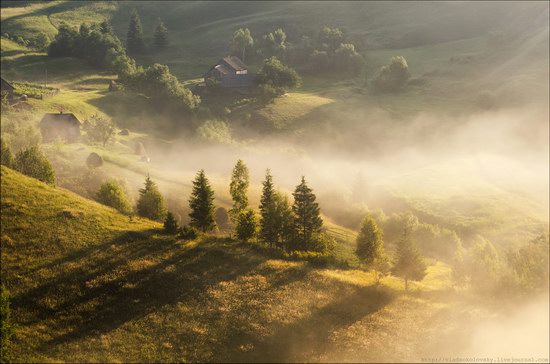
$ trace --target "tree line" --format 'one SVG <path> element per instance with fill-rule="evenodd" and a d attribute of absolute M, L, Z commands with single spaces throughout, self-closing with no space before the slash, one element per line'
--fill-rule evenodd
<path fill-rule="evenodd" d="M 64 23 L 59 26 L 58 32 L 48 48 L 48 55 L 54 57 L 62 57 L 67 56 L 85 59 L 95 66 L 107 69 L 116 73 L 120 82 L 127 88 L 147 96 L 153 104 L 172 114 L 188 115 L 200 105 L 200 97 L 195 95 L 181 84 L 166 65 L 156 64 L 146 67 L 138 66 L 133 58 L 127 55 L 126 49 L 131 54 L 143 53 L 145 49 L 139 16 L 134 10 L 130 20 L 126 48 L 115 34 L 110 24 L 106 21 L 99 24 L 81 24 L 78 30 Z M 155 43 L 159 48 L 168 45 L 167 30 L 160 19 L 155 34 Z"/>

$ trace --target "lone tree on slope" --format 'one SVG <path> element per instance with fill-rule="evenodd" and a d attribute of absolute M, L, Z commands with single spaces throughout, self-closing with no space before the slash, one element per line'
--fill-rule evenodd
<path fill-rule="evenodd" d="M 403 278 L 405 282 L 405 289 L 408 290 L 408 284 L 409 280 L 416 281 L 421 281 L 426 275 L 426 266 L 418 249 L 409 236 L 408 229 L 405 229 L 402 237 L 397 246 L 395 261 L 392 271 L 393 275 Z"/>

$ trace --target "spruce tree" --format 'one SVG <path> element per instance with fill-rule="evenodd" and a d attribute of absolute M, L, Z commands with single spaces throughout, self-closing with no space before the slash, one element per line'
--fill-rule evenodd
<path fill-rule="evenodd" d="M 420 281 L 426 276 L 426 266 L 418 249 L 409 236 L 408 228 L 405 228 L 403 235 L 397 245 L 396 255 L 394 265 L 392 269 L 392 274 L 405 280 L 405 289 L 408 290 L 408 284 L 409 280 L 416 281 Z"/>
<path fill-rule="evenodd" d="M 191 210 L 189 215 L 191 219 L 190 225 L 204 232 L 213 230 L 215 226 L 215 221 L 214 216 L 215 208 L 213 203 L 214 199 L 214 192 L 211 187 L 208 180 L 205 175 L 204 170 L 200 170 L 197 174 L 195 179 L 193 182 L 193 190 L 189 202 Z"/>
<path fill-rule="evenodd" d="M 312 245 L 312 239 L 315 234 L 320 232 L 323 222 L 320 216 L 320 209 L 315 196 L 310 188 L 308 187 L 304 177 L 302 177 L 301 183 L 296 188 L 293 194 L 294 200 L 293 210 L 295 217 L 294 223 L 297 240 L 300 245 L 298 246 L 303 250 L 309 250 Z"/>
<path fill-rule="evenodd" d="M 145 181 L 145 187 L 139 190 L 140 196 L 137 205 L 137 210 L 139 215 L 143 217 L 148 218 L 153 220 L 162 221 L 166 214 L 166 209 L 164 199 L 160 193 L 157 186 L 155 182 L 153 182 L 148 174 Z"/>
<path fill-rule="evenodd" d="M 165 26 L 161 19 L 159 17 L 158 22 L 158 24 L 155 29 L 154 37 L 154 41 L 155 45 L 157 48 L 161 48 L 165 47 L 168 43 L 168 30 Z"/>
<path fill-rule="evenodd" d="M 236 164 L 233 170 L 232 175 L 230 186 L 230 193 L 232 197 L 233 201 L 233 206 L 229 212 L 232 222 L 236 225 L 240 214 L 245 211 L 248 206 L 247 192 L 249 185 L 249 174 L 247 166 L 239 159 Z"/>
<path fill-rule="evenodd" d="M 357 245 L 356 250 L 357 255 L 367 266 L 371 266 L 377 258 L 383 254 L 384 248 L 383 250 L 382 232 L 372 217 L 369 214 L 364 220 L 360 231 L 356 240 Z"/>
<path fill-rule="evenodd" d="M 277 238 L 276 214 L 275 193 L 269 168 L 266 172 L 266 176 L 263 185 L 262 194 L 259 207 L 260 213 L 260 236 L 263 241 L 272 247 L 276 244 Z"/>
<path fill-rule="evenodd" d="M 1 137 L 0 140 L 0 164 L 10 168 L 14 168 L 14 156 L 8 144 L 4 142 L 4 141 Z"/>
<path fill-rule="evenodd" d="M 131 16 L 127 34 L 127 42 L 126 42 L 128 53 L 143 53 L 145 50 L 145 46 L 143 38 L 143 34 L 141 22 L 139 15 L 136 9 L 133 9 Z"/>
<path fill-rule="evenodd" d="M 176 233 L 179 229 L 179 227 L 175 218 L 173 214 L 169 211 L 166 216 L 166 218 L 164 222 L 164 229 L 167 233 L 172 234 Z"/>
<path fill-rule="evenodd" d="M 282 249 L 287 251 L 291 251 L 295 248 L 292 244 L 295 237 L 294 230 L 294 215 L 288 197 L 284 194 L 280 193 L 276 193 L 275 198 L 275 208 L 277 239 L 277 246 Z"/>

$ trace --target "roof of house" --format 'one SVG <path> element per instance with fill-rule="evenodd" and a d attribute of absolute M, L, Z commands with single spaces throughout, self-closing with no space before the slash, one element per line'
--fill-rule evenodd
<path fill-rule="evenodd" d="M 62 112 L 58 113 L 47 113 L 45 114 L 40 122 L 40 126 L 41 125 L 48 123 L 62 123 L 75 125 L 80 127 L 81 123 L 76 116 L 72 113 L 65 113 Z"/>
<path fill-rule="evenodd" d="M 247 66 L 237 57 L 235 56 L 228 56 L 219 61 L 218 64 L 224 63 L 228 66 L 234 71 L 240 71 L 247 70 Z"/>
<path fill-rule="evenodd" d="M 0 89 L 3 90 L 8 91 L 12 91 L 12 93 L 15 89 L 9 82 L 2 78 L 0 78 Z"/>

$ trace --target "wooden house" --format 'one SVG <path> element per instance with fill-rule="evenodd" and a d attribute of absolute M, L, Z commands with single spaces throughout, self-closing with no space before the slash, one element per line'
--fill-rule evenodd
<path fill-rule="evenodd" d="M 205 85 L 208 84 L 207 80 L 214 80 L 218 82 L 222 88 L 226 88 L 230 89 L 233 88 L 240 89 L 254 87 L 256 80 L 256 75 L 248 72 L 248 67 L 237 57 L 233 56 L 229 56 L 223 58 L 210 68 L 210 70 L 204 75 Z"/>
<path fill-rule="evenodd" d="M 59 113 L 49 113 L 45 114 L 39 124 L 39 127 L 42 135 L 43 141 L 50 142 L 60 138 L 70 143 L 78 141 L 81 134 L 81 123 L 74 114 L 61 112 Z"/>

